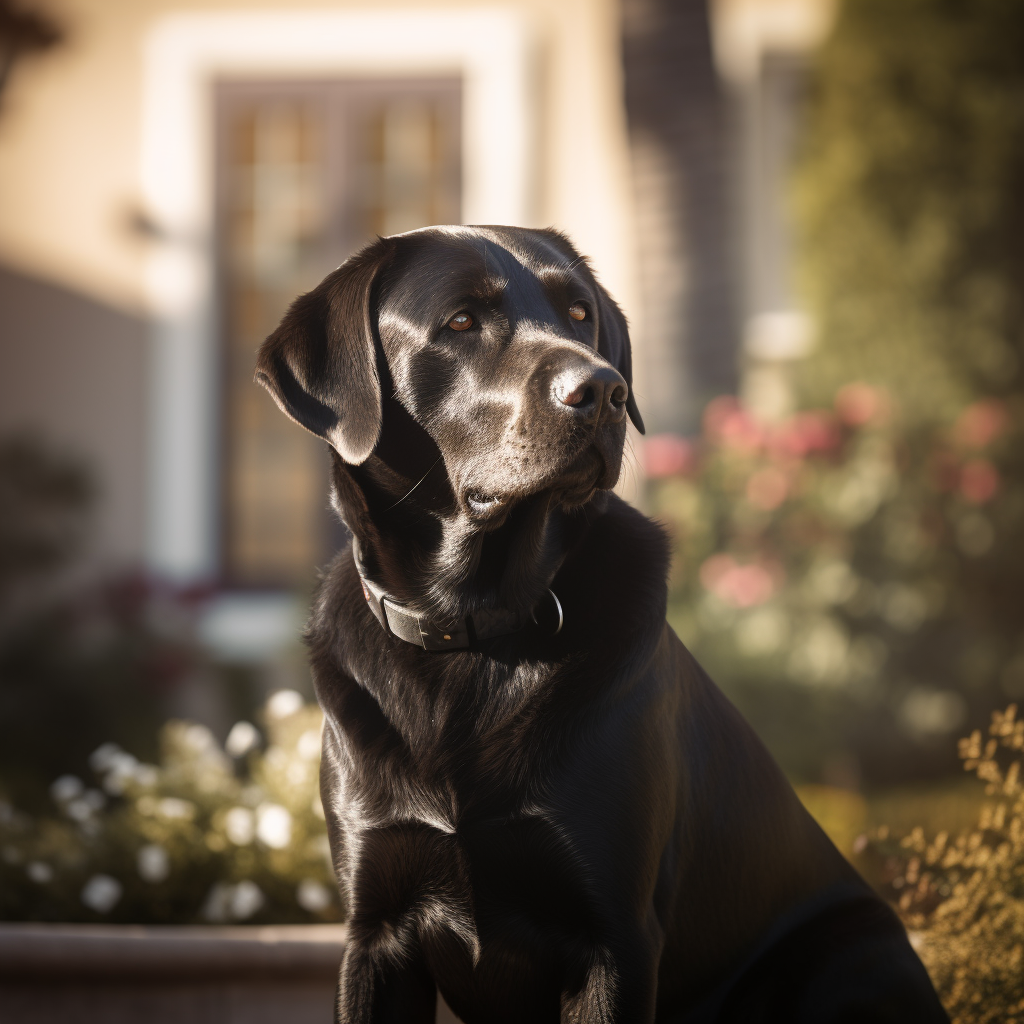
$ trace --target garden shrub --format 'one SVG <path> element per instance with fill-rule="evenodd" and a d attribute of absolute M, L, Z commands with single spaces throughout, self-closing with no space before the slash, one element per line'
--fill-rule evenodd
<path fill-rule="evenodd" d="M 983 720 L 992 706 L 1024 694 L 1024 607 L 1015 596 L 1024 573 L 1024 482 L 1005 468 L 1017 459 L 1024 416 L 1018 403 L 990 398 L 971 403 L 945 424 L 909 424 L 892 394 L 860 382 L 840 388 L 830 408 L 801 411 L 780 422 L 760 423 L 735 398 L 718 398 L 707 409 L 700 439 L 652 438 L 646 449 L 652 511 L 668 526 L 675 546 L 668 615 L 682 638 L 757 727 L 786 769 L 798 781 L 877 786 L 941 775 L 955 769 L 947 738 L 965 722 Z"/>
<path fill-rule="evenodd" d="M 1024 785 L 1021 778 L 1021 753 L 1024 748 L 1024 721 L 1018 718 L 1015 704 L 993 714 L 987 739 L 977 729 L 959 744 L 964 767 L 983 781 L 989 800 L 982 809 L 976 828 L 954 835 L 944 830 L 928 838 L 920 827 L 903 837 L 893 836 L 884 828 L 858 841 L 862 868 L 898 908 L 954 1024 L 1011 1024 L 1024 1019 Z"/>
<path fill-rule="evenodd" d="M 173 720 L 162 727 L 159 764 L 144 764 L 111 742 L 100 746 L 89 760 L 97 784 L 91 786 L 75 775 L 60 776 L 50 786 L 55 813 L 32 815 L 0 801 L 0 919 L 155 923 L 278 922 L 339 921 L 343 913 L 334 884 L 319 789 L 321 712 L 293 690 L 274 693 L 262 711 L 266 741 L 253 723 L 237 722 L 222 749 L 205 725 Z"/>

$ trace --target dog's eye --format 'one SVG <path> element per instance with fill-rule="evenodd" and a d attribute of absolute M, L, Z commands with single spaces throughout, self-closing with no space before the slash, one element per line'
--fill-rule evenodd
<path fill-rule="evenodd" d="M 568 313 L 574 320 L 581 321 L 585 319 L 587 314 L 585 307 L 579 303 L 575 303 L 569 307 Z"/>
<path fill-rule="evenodd" d="M 473 318 L 468 313 L 462 312 L 457 314 L 448 322 L 447 326 L 456 331 L 463 331 L 473 326 L 474 322 Z"/>

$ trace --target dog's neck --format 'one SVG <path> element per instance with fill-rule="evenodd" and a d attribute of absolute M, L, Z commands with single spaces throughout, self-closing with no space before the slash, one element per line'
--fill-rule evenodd
<path fill-rule="evenodd" d="M 352 468 L 335 456 L 333 498 L 336 508 L 357 541 L 361 575 L 395 603 L 412 613 L 438 623 L 499 610 L 527 617 L 545 595 L 568 552 L 577 543 L 590 519 L 602 510 L 605 498 L 602 493 L 581 509 L 566 511 L 546 492 L 517 503 L 497 529 L 485 530 L 458 512 L 441 463 L 430 469 L 424 478 L 400 474 L 374 454 L 364 465 Z"/>
<path fill-rule="evenodd" d="M 352 553 L 366 603 L 385 632 L 426 650 L 441 651 L 474 648 L 494 638 L 516 633 L 532 626 L 547 634 L 556 635 L 561 631 L 564 621 L 562 605 L 554 591 L 549 588 L 537 607 L 526 613 L 505 608 L 484 609 L 462 616 L 434 619 L 418 614 L 402 604 L 369 578 L 363 564 L 359 540 L 353 537 Z"/>

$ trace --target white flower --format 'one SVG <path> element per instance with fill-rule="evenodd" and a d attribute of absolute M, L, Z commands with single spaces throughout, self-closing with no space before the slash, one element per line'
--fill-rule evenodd
<path fill-rule="evenodd" d="M 220 922 L 226 920 L 228 916 L 230 897 L 234 887 L 221 883 L 215 883 L 209 891 L 200 913 L 205 920 L 212 922 Z"/>
<path fill-rule="evenodd" d="M 266 714 L 273 719 L 282 719 L 290 716 L 300 710 L 304 702 L 302 697 L 297 691 L 290 689 L 283 689 L 272 694 L 266 705 Z"/>
<path fill-rule="evenodd" d="M 229 908 L 231 916 L 237 920 L 247 919 L 257 912 L 264 904 L 264 896 L 257 884 L 249 880 L 244 880 L 235 885 L 230 897 Z"/>
<path fill-rule="evenodd" d="M 92 770 L 98 774 L 102 774 L 109 770 L 112 765 L 114 758 L 123 753 L 122 749 L 116 743 L 108 742 L 103 744 L 92 753 L 89 758 L 89 765 Z"/>
<path fill-rule="evenodd" d="M 323 884 L 313 879 L 308 878 L 302 880 L 297 888 L 296 899 L 300 906 L 311 913 L 320 913 L 327 909 L 331 902 L 331 893 Z"/>
<path fill-rule="evenodd" d="M 163 881 L 170 875 L 170 859 L 165 848 L 155 844 L 147 844 L 139 849 L 137 856 L 137 867 L 139 875 L 146 881 L 152 883 L 158 883 Z"/>
<path fill-rule="evenodd" d="M 243 720 L 235 723 L 229 733 L 225 742 L 225 749 L 233 757 L 241 757 L 250 751 L 259 743 L 260 734 L 252 723 Z"/>
<path fill-rule="evenodd" d="M 232 808 L 226 813 L 224 821 L 225 829 L 228 839 L 236 845 L 242 846 L 247 845 L 253 841 L 255 830 L 254 816 L 251 810 L 244 807 L 237 806 Z"/>
<path fill-rule="evenodd" d="M 321 750 L 321 736 L 318 730 L 311 729 L 303 732 L 298 740 L 296 748 L 297 752 L 302 759 L 310 761 L 316 760 L 320 756 Z"/>
<path fill-rule="evenodd" d="M 100 810 L 106 805 L 106 798 L 101 791 L 94 789 L 90 789 L 85 791 L 81 798 L 94 813 Z"/>
<path fill-rule="evenodd" d="M 123 793 L 127 785 L 135 776 L 139 763 L 135 757 L 123 751 L 118 751 L 110 756 L 103 785 L 107 792 L 116 795 Z"/>
<path fill-rule="evenodd" d="M 66 814 L 76 822 L 85 823 L 97 812 L 102 809 L 106 802 L 104 795 L 99 790 L 91 789 L 86 791 L 76 798 L 67 803 L 64 809 Z"/>
<path fill-rule="evenodd" d="M 288 810 L 283 806 L 276 804 L 263 804 L 257 810 L 257 817 L 256 836 L 266 845 L 275 849 L 282 849 L 288 846 L 291 840 L 292 818 Z"/>
<path fill-rule="evenodd" d="M 67 774 L 59 777 L 51 784 L 50 793 L 55 802 L 63 804 L 67 803 L 79 796 L 84 791 L 84 785 L 81 779 L 73 775 Z"/>
<path fill-rule="evenodd" d="M 216 741 L 210 729 L 203 725 L 194 723 L 187 726 L 182 734 L 185 745 L 197 754 L 206 753 L 216 748 Z"/>
<path fill-rule="evenodd" d="M 53 868 L 47 863 L 40 861 L 33 861 L 26 865 L 26 873 L 31 880 L 39 884 L 45 884 L 51 882 L 54 876 Z"/>
<path fill-rule="evenodd" d="M 160 799 L 157 805 L 158 812 L 161 816 L 172 819 L 190 820 L 195 815 L 195 805 L 189 801 L 173 797 L 165 797 Z"/>
<path fill-rule="evenodd" d="M 119 901 L 123 892 L 123 887 L 117 879 L 105 874 L 98 874 L 90 878 L 82 890 L 80 898 L 85 905 L 100 914 L 107 914 Z"/>
<path fill-rule="evenodd" d="M 201 913 L 207 921 L 218 922 L 230 919 L 243 920 L 252 916 L 264 905 L 265 899 L 258 885 L 250 880 L 244 880 L 234 885 L 223 883 L 217 883 L 211 887 Z"/>

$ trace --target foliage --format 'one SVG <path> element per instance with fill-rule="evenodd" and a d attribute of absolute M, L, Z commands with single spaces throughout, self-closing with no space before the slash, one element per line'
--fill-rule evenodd
<path fill-rule="evenodd" d="M 1023 609 L 1016 596 L 1024 568 L 1024 488 L 1005 467 L 1015 461 L 1024 419 L 1019 406 L 989 398 L 970 404 L 947 424 L 907 426 L 894 400 L 881 390 L 858 383 L 841 387 L 831 409 L 807 410 L 775 424 L 758 423 L 734 398 L 720 398 L 707 407 L 703 436 L 692 442 L 670 437 L 653 438 L 645 449 L 653 510 L 672 532 L 676 554 L 670 586 L 670 619 L 686 643 L 745 712 L 793 777 L 805 781 L 887 784 L 943 773 L 952 767 L 943 738 L 968 718 L 979 720 L 995 702 L 1024 693 Z"/>
<path fill-rule="evenodd" d="M 860 379 L 898 391 L 910 422 L 944 422 L 981 395 L 1016 396 L 1024 392 L 1024 166 L 1024 4 L 998 0 L 844 0 L 833 35 L 817 54 L 794 195 L 800 234 L 799 254 L 804 295 L 824 343 L 803 369 L 805 396 L 813 405 L 826 401 L 843 382 Z"/>
<path fill-rule="evenodd" d="M 32 438 L 18 435 L 0 440 L 0 613 L 5 621 L 15 613 L 14 604 L 43 572 L 61 567 L 81 551 L 86 534 L 88 508 L 94 496 L 95 487 L 84 467 L 75 461 L 50 450 Z"/>
<path fill-rule="evenodd" d="M 62 775 L 50 787 L 57 814 L 32 816 L 0 803 L 0 919 L 180 923 L 211 921 L 302 922 L 340 919 L 342 912 L 334 885 L 318 788 L 321 714 L 292 690 L 274 693 L 265 707 L 266 745 L 261 751 L 259 731 L 249 722 L 236 723 L 223 750 L 206 727 L 183 721 L 169 721 L 162 730 L 160 764 L 143 764 L 111 742 L 100 746 L 89 759 L 100 785 L 89 789 L 78 776 Z"/>
<path fill-rule="evenodd" d="M 983 809 L 976 827 L 953 837 L 945 830 L 928 840 L 920 827 L 900 839 L 881 829 L 860 841 L 862 863 L 868 874 L 897 905 L 954 1024 L 988 1024 L 1024 1020 L 1024 786 L 1021 779 L 1021 752 L 1024 748 L 1024 721 L 1017 718 L 1015 704 L 1003 712 L 994 712 L 987 741 L 977 729 L 959 744 L 964 767 L 984 782 L 990 799 Z"/>
<path fill-rule="evenodd" d="M 94 574 L 80 571 L 87 559 L 96 488 L 86 467 L 36 439 L 20 436 L 0 441 L 0 779 L 7 794 L 32 807 L 45 804 L 45 780 L 61 772 L 85 770 L 88 755 L 104 737 L 132 746 L 145 757 L 155 756 L 153 740 L 164 714 L 162 707 L 179 682 L 199 668 L 202 658 L 190 638 L 191 610 L 188 602 L 133 575 L 97 581 Z"/>

